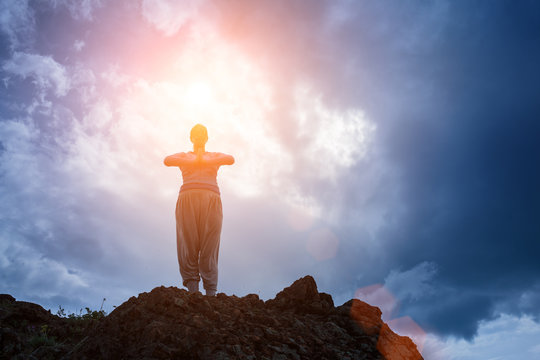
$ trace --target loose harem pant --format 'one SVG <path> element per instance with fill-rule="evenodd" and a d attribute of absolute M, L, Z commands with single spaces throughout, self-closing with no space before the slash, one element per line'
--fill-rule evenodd
<path fill-rule="evenodd" d="M 180 273 L 185 287 L 189 281 L 199 281 L 202 276 L 204 290 L 217 290 L 218 272 L 218 257 L 223 214 L 220 195 L 210 190 L 196 189 L 182 191 L 179 195 L 176 207 L 176 218 L 177 250 Z"/>

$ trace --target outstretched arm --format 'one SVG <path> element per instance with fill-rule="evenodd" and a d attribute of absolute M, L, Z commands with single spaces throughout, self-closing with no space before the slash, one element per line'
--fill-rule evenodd
<path fill-rule="evenodd" d="M 164 160 L 164 164 L 167 166 L 174 166 L 176 167 L 186 165 L 190 165 L 195 164 L 195 163 L 197 159 L 195 155 L 187 153 L 181 152 L 166 157 Z"/>
<path fill-rule="evenodd" d="M 219 153 L 208 153 L 210 154 L 205 154 L 202 159 L 202 162 L 214 165 L 230 165 L 234 164 L 235 160 L 233 156 L 227 154 Z"/>
<path fill-rule="evenodd" d="M 202 153 L 198 152 L 197 154 L 191 153 L 186 153 L 182 152 L 168 156 L 164 159 L 164 164 L 167 166 L 175 166 L 175 167 L 187 165 L 204 164 L 221 166 L 222 165 L 232 165 L 235 161 L 233 156 L 221 153 Z"/>

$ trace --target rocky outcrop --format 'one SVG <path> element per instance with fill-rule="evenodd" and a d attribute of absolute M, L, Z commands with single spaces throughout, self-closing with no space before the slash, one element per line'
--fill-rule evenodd
<path fill-rule="evenodd" d="M 423 359 L 409 338 L 396 335 L 381 319 L 381 310 L 357 299 L 335 308 L 331 295 L 317 292 L 317 286 L 312 276 L 305 276 L 277 294 L 275 298 L 264 302 L 255 294 L 239 297 L 221 293 L 214 297 L 192 294 L 175 287 L 159 287 L 131 298 L 105 317 L 84 323 L 77 323 L 51 314 L 37 305 L 16 301 L 8 295 L 0 295 L 0 347 L 7 358 L 124 359 L 369 359 L 414 360 Z M 46 338 L 54 341 L 36 341 L 30 326 L 48 329 Z"/>
<path fill-rule="evenodd" d="M 88 315 L 68 318 L 56 316 L 47 311 L 37 304 L 21 301 L 17 301 L 11 296 L 7 294 L 0 294 L 0 359 L 58 359 L 63 357 L 72 350 L 77 343 L 87 335 L 92 328 L 98 325 L 99 320 Z"/>

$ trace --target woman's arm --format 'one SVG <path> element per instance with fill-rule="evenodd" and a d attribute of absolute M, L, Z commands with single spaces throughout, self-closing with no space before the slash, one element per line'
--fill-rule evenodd
<path fill-rule="evenodd" d="M 233 156 L 227 154 L 219 153 L 208 153 L 203 155 L 204 156 L 202 160 L 204 164 L 205 163 L 213 165 L 230 165 L 234 164 L 235 160 Z"/>
<path fill-rule="evenodd" d="M 193 154 L 181 152 L 182 153 L 177 153 L 166 157 L 164 160 L 164 165 L 169 166 L 174 166 L 176 167 L 186 165 L 191 165 L 195 163 L 196 161 L 196 156 Z"/>
<path fill-rule="evenodd" d="M 231 155 L 223 154 L 225 155 L 224 160 L 223 166 L 224 165 L 233 165 L 235 162 L 235 160 L 233 156 Z"/>
<path fill-rule="evenodd" d="M 200 164 L 219 165 L 217 166 L 226 165 L 230 165 L 234 164 L 235 160 L 233 156 L 221 153 L 198 153 L 197 155 L 193 153 L 186 153 L 182 152 L 168 156 L 164 159 L 164 164 L 167 166 L 174 166 L 193 165 L 198 163 Z"/>

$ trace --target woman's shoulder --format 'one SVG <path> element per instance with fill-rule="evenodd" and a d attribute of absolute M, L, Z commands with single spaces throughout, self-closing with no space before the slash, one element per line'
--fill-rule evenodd
<path fill-rule="evenodd" d="M 226 154 L 219 152 L 208 152 L 204 153 L 209 155 L 207 156 L 214 157 L 218 157 L 226 155 Z"/>

